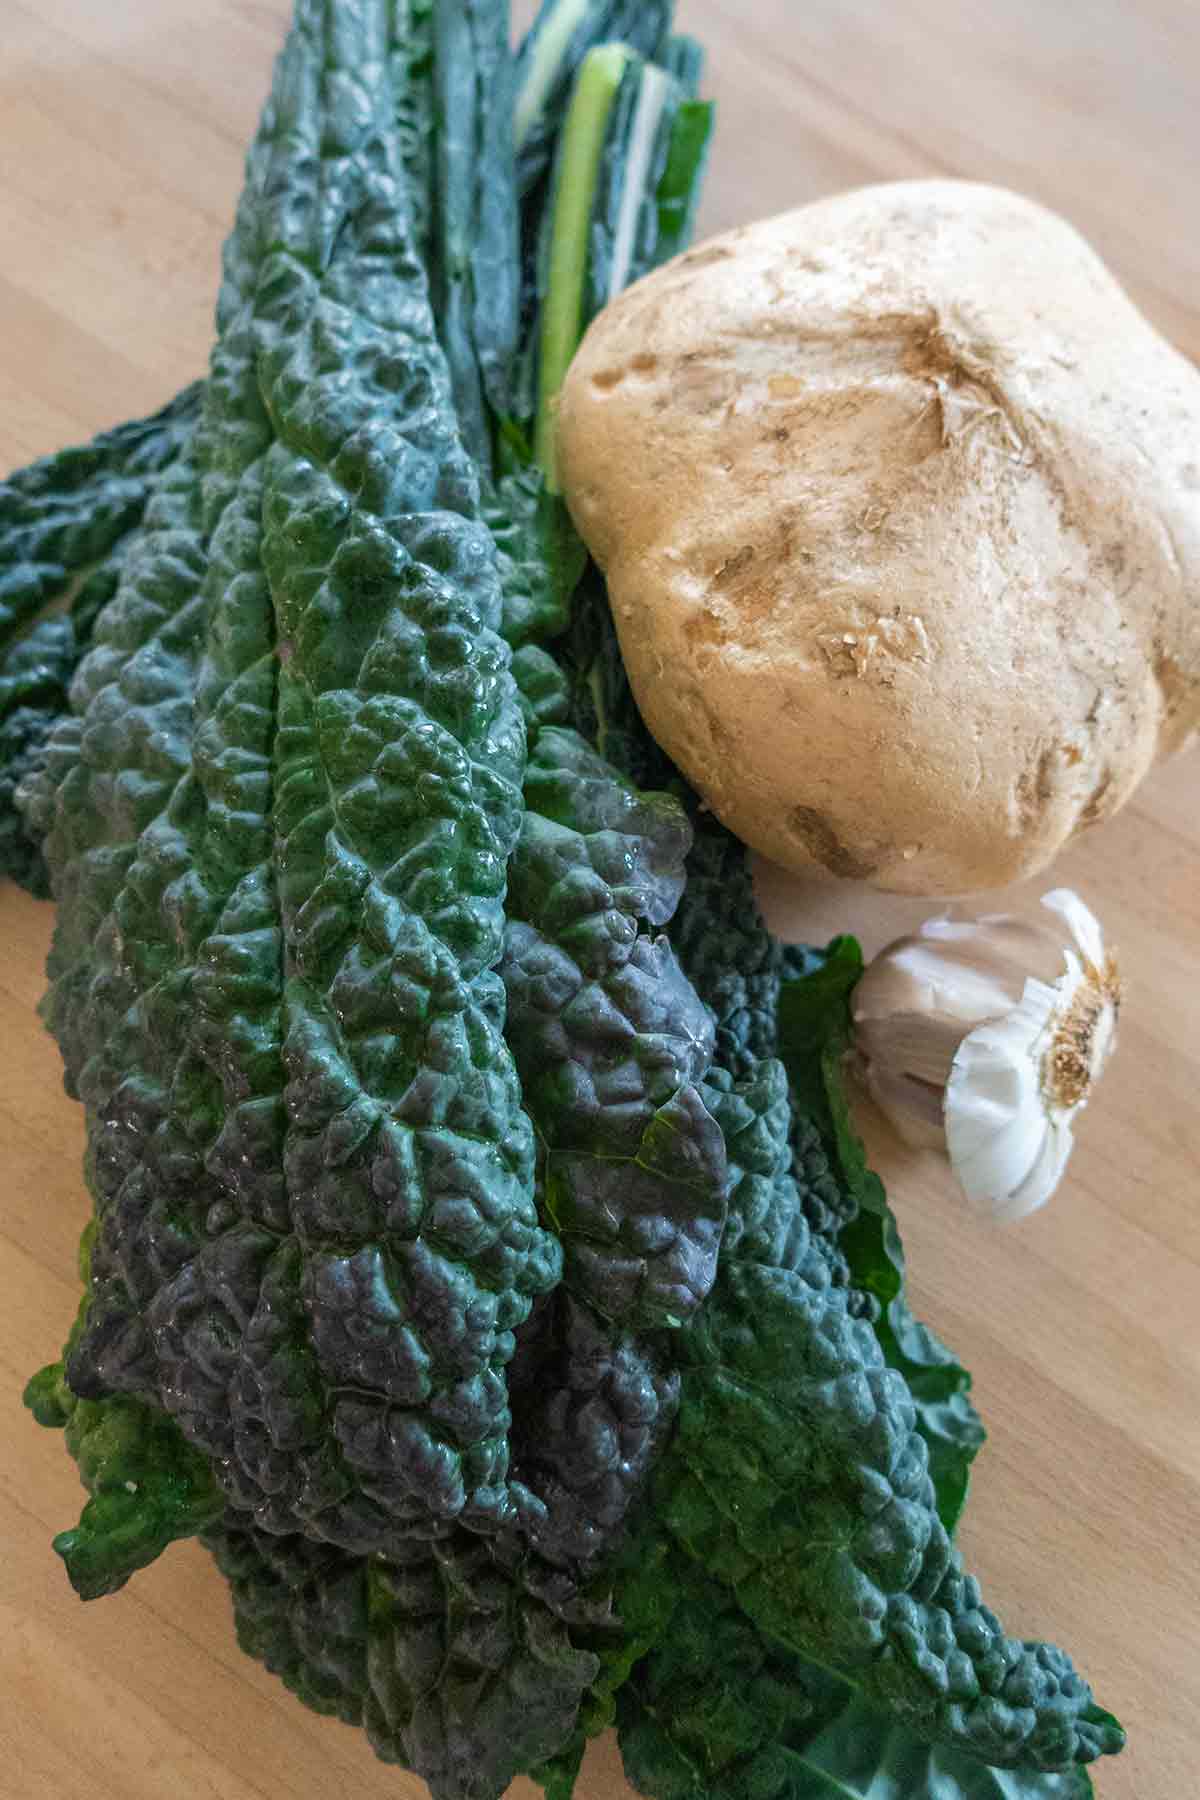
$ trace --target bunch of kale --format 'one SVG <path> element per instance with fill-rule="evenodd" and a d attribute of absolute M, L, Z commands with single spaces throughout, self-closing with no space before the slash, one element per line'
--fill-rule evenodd
<path fill-rule="evenodd" d="M 82 1596 L 111 1592 L 175 1538 L 201 1532 L 231 1585 L 240 1640 L 311 1706 L 365 1726 L 379 1755 L 420 1772 L 438 1800 L 494 1800 L 520 1770 L 567 1797 L 588 1735 L 616 1718 L 631 1779 L 656 1800 L 793 1800 L 829 1792 L 1079 1799 L 1085 1763 L 1122 1740 L 1060 1651 L 1007 1638 L 951 1544 L 980 1430 L 961 1368 L 907 1310 L 896 1229 L 848 1125 L 839 1072 L 857 949 L 785 954 L 759 921 L 740 847 L 703 812 L 645 734 L 625 683 L 602 588 L 532 454 L 549 331 L 570 342 L 612 290 L 684 244 L 708 138 L 696 46 L 671 36 L 668 5 L 552 0 L 514 57 L 505 7 L 490 0 L 299 0 L 227 249 L 210 374 L 157 417 L 35 466 L 0 487 L 0 857 L 9 873 L 59 903 L 45 1013 L 86 1114 L 93 1220 L 83 1240 L 84 1298 L 62 1360 L 33 1378 L 26 1398 L 41 1422 L 62 1426 L 91 1499 L 56 1546 Z"/>

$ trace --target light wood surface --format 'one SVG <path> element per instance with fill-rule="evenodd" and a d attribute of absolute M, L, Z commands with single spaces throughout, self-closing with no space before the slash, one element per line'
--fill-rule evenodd
<path fill-rule="evenodd" d="M 1200 758 L 1161 770 L 1124 814 L 1072 850 L 1055 873 L 1090 898 L 1123 953 L 1130 995 L 1119 1051 L 1064 1188 L 1045 1213 L 1002 1235 L 963 1219 L 939 1170 L 880 1137 L 874 1147 L 905 1231 L 916 1303 L 972 1367 L 991 1438 L 980 1459 L 963 1544 L 1010 1629 L 1063 1641 L 1131 1732 L 1129 1751 L 1098 1774 L 1100 1800 L 1184 1800 L 1200 1788 L 1200 1063 Z M 116 1598 L 84 1607 L 71 1594 L 48 1539 L 78 1515 L 80 1491 L 58 1435 L 39 1431 L 18 1407 L 24 1377 L 56 1353 L 76 1301 L 75 1246 L 85 1215 L 80 1112 L 62 1096 L 57 1051 L 35 1020 L 52 912 L 9 888 L 0 893 L 0 1444 L 0 1795 L 5 1800 L 323 1799 L 334 1792 L 417 1800 L 422 1784 L 375 1763 L 360 1734 L 311 1716 L 235 1648 L 225 1585 L 195 1545 L 176 1547 Z M 702 226 L 712 230 L 866 180 L 926 173 L 969 175 L 1019 186 L 1064 211 L 1096 242 L 1155 321 L 1192 355 L 1200 355 L 1200 233 L 1196 229 L 1200 12 L 1191 0 L 695 0 L 681 15 L 708 42 L 721 122 Z M 6 468 L 154 406 L 204 366 L 221 241 L 288 6 L 272 0 L 0 0 L 0 461 Z M 871 949 L 914 908 L 835 909 L 815 897 L 807 934 L 860 922 Z M 579 1800 L 625 1796 L 614 1745 L 601 1743 L 587 1765 Z"/>

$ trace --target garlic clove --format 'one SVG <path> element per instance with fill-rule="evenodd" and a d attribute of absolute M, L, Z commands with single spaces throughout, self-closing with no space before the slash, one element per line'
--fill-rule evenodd
<path fill-rule="evenodd" d="M 1050 891 L 1041 897 L 1041 905 L 1064 920 L 1077 947 L 1095 968 L 1102 969 L 1106 960 L 1102 933 L 1098 920 L 1078 895 L 1071 889 L 1061 888 Z"/>
<path fill-rule="evenodd" d="M 1069 1120 L 1062 1119 L 1048 1122 L 1039 1154 L 1028 1176 L 1003 1202 L 992 1201 L 988 1209 L 989 1216 L 997 1223 L 1010 1223 L 1037 1210 L 1049 1200 L 1059 1185 L 1074 1147 L 1074 1136 Z"/>
<path fill-rule="evenodd" d="M 955 1058 L 944 1099 L 945 1146 L 956 1177 L 971 1208 L 998 1220 L 1020 1217 L 1046 1202 L 1061 1177 L 1072 1144 L 1068 1125 L 1065 1137 L 1046 1109 L 1041 1087 L 1040 1060 L 1034 1050 L 1054 1016 L 1055 988 L 1031 979 L 1019 1006 L 1000 1020 L 984 1024 L 965 1037 Z"/>
<path fill-rule="evenodd" d="M 944 1149 L 946 1141 L 942 1089 L 890 1071 L 886 1066 L 875 1063 L 866 1070 L 866 1083 L 871 1096 L 904 1141 L 914 1148 Z"/>

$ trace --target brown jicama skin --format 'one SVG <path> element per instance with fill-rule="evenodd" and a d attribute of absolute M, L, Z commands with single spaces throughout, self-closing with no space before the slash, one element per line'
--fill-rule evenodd
<path fill-rule="evenodd" d="M 648 727 L 730 828 L 773 861 L 920 895 L 996 888 L 1044 869 L 1067 838 L 1123 805 L 1157 757 L 1184 748 L 1200 729 L 1200 374 L 1153 330 L 1074 229 L 1033 203 L 1001 189 L 931 180 L 867 188 L 726 234 L 688 253 L 628 290 L 594 322 L 570 370 L 559 404 L 560 465 L 571 510 L 608 581 L 624 658 Z"/>

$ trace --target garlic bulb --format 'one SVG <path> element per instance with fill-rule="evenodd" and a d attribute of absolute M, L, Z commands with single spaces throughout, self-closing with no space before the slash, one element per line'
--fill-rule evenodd
<path fill-rule="evenodd" d="M 1008 915 L 933 919 L 882 951 L 865 973 L 854 995 L 855 1043 L 866 1084 L 876 1102 L 908 1142 L 944 1148 L 967 1200 L 974 1209 L 1003 1222 L 1020 1217 L 1045 1204 L 1060 1181 L 1073 1144 L 1072 1120 L 1085 1105 L 1114 1045 L 1121 984 L 1114 955 L 1106 952 L 1098 922 L 1076 893 L 1058 888 L 1041 899 L 1051 918 L 1032 922 Z"/>

